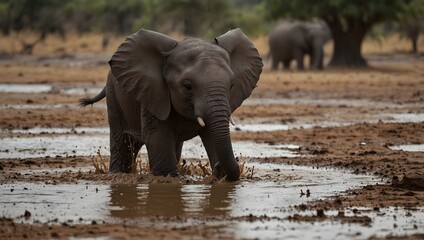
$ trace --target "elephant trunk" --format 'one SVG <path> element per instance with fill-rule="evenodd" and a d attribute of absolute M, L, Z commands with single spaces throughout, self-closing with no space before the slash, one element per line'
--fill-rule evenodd
<path fill-rule="evenodd" d="M 313 55 L 312 64 L 313 62 L 312 67 L 315 69 L 323 69 L 323 59 L 324 55 L 323 48 L 323 44 L 321 43 L 315 43 L 313 47 L 313 52 L 312 57 Z"/>
<path fill-rule="evenodd" d="M 212 139 L 213 144 L 215 149 L 215 156 L 217 157 L 218 161 L 225 173 L 227 181 L 237 181 L 240 176 L 240 171 L 239 166 L 234 157 L 230 135 L 229 124 L 230 113 L 228 101 L 224 94 L 222 97 L 209 102 L 207 112 L 205 116 L 205 121 L 206 129 L 209 133 Z"/>

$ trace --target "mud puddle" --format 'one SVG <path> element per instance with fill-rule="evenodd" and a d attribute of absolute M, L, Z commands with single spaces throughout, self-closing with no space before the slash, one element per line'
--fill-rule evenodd
<path fill-rule="evenodd" d="M 317 127 L 322 127 L 326 128 L 333 127 L 339 127 L 352 125 L 360 123 L 368 123 L 372 124 L 381 123 L 405 123 L 412 122 L 416 123 L 420 122 L 424 122 L 424 113 L 398 113 L 394 114 L 385 114 L 369 115 L 364 121 L 364 118 L 358 119 L 352 119 L 348 122 L 340 121 L 323 121 L 311 123 L 307 123 L 299 121 L 291 123 L 272 123 L 270 118 L 264 118 L 250 119 L 251 123 L 239 123 L 235 126 L 230 125 L 230 131 L 257 132 L 261 132 L 284 131 L 294 129 L 305 129 Z M 56 128 L 34 127 L 36 128 L 22 129 L 0 129 L 0 133 L 7 134 L 42 134 L 49 133 L 54 134 L 83 133 L 108 133 L 108 127 L 90 128 L 86 127 L 64 128 Z M 71 108 L 81 108 L 77 105 L 68 105 L 64 104 L 52 105 L 33 105 L 28 104 L 17 106 L 7 105 L 0 105 L 0 109 L 7 108 L 24 109 L 26 108 L 30 109 Z M 99 104 L 95 107 L 102 108 L 106 108 L 106 104 Z"/>
<path fill-rule="evenodd" d="M 402 236 L 422 233 L 421 229 L 424 227 L 424 208 L 411 210 L 403 208 L 392 208 L 381 208 L 378 212 L 371 209 L 361 209 L 366 213 L 360 212 L 359 214 L 357 208 L 348 209 L 344 211 L 345 216 L 359 218 L 363 217 L 372 220 L 372 224 L 350 223 L 345 223 L 333 220 L 319 220 L 308 222 L 299 222 L 296 220 L 286 221 L 274 220 L 263 222 L 252 222 L 254 223 L 244 222 L 236 223 L 228 226 L 228 231 L 233 231 L 235 236 L 244 239 L 340 239 L 368 239 L 372 237 Z M 338 215 L 339 211 L 325 211 L 324 214 L 329 218 Z M 300 215 L 312 216 L 313 213 Z"/>
<path fill-rule="evenodd" d="M 256 176 L 259 180 L 244 180 L 238 183 L 192 184 L 165 183 L 127 184 L 99 184 L 95 182 L 79 182 L 79 184 L 47 184 L 25 183 L 4 184 L 0 189 L 0 216 L 12 218 L 17 222 L 58 224 L 66 222 L 68 224 L 90 224 L 94 221 L 98 223 L 124 223 L 158 228 L 165 227 L 183 228 L 189 226 L 211 227 L 218 230 L 224 234 L 236 238 L 291 238 L 295 239 L 318 238 L 330 239 L 351 237 L 364 239 L 374 235 L 381 236 L 411 234 L 418 232 L 424 225 L 424 209 L 383 208 L 379 209 L 353 208 L 343 210 L 344 216 L 371 219 L 365 223 L 345 223 L 334 218 L 340 213 L 336 211 L 324 211 L 326 218 L 307 222 L 295 220 L 292 216 L 313 216 L 317 213 L 310 211 L 297 211 L 293 206 L 339 194 L 345 190 L 381 182 L 381 180 L 368 175 L 357 175 L 333 169 L 322 169 L 276 164 L 249 163 L 250 167 L 257 169 Z M 161 220 L 151 222 L 152 218 Z M 270 177 L 274 180 L 262 180 Z"/>
<path fill-rule="evenodd" d="M 37 127 L 33 127 L 35 128 L 21 129 L 0 129 L 0 133 L 7 134 L 22 134 L 26 135 L 39 134 L 78 134 L 93 133 L 108 134 L 109 132 L 109 128 L 107 127 L 102 127 L 96 128 L 90 127 L 86 127 L 64 128 L 55 128 Z"/>
<path fill-rule="evenodd" d="M 343 105 L 350 106 L 361 106 L 368 105 L 372 102 L 368 100 L 356 99 L 310 99 L 290 98 L 249 98 L 242 103 L 250 106 L 259 105 L 294 105 L 303 104 L 310 105 L 333 106 Z"/>
<path fill-rule="evenodd" d="M 45 110 L 52 109 L 81 109 L 81 107 L 77 103 L 73 104 L 0 104 L 0 109 L 47 109 Z M 91 106 L 89 107 L 105 109 L 107 108 L 105 103 L 99 103 Z"/>
<path fill-rule="evenodd" d="M 103 87 L 90 87 L 72 88 L 60 87 L 47 84 L 0 84 L 0 93 L 60 93 L 72 95 L 79 95 L 88 94 L 93 95 L 97 94 L 101 91 Z"/>
<path fill-rule="evenodd" d="M 351 107 L 357 107 L 370 106 L 382 108 L 394 108 L 415 107 L 422 106 L 422 103 L 406 103 L 398 104 L 390 102 L 384 102 L 376 101 L 361 99 L 330 99 L 318 99 L 296 98 L 247 98 L 243 103 L 243 105 L 253 106 L 260 105 L 301 105 L 324 106 L 328 106 Z"/>
<path fill-rule="evenodd" d="M 400 113 L 398 114 L 381 114 L 380 116 L 388 118 L 387 122 L 396 123 L 415 122 L 415 123 L 420 122 L 424 122 L 424 113 Z"/>
<path fill-rule="evenodd" d="M 329 128 L 332 127 L 339 127 L 348 126 L 361 123 L 377 124 L 378 123 L 408 123 L 410 122 L 415 123 L 424 122 L 424 113 L 393 113 L 391 114 L 370 114 L 357 119 L 351 118 L 350 121 L 314 121 L 313 123 L 297 122 L 289 123 L 285 124 L 275 123 L 267 123 L 271 120 L 267 119 L 250 119 L 250 121 L 263 122 L 255 124 L 257 123 L 248 124 L 240 123 L 235 126 L 231 126 L 231 130 L 236 131 L 259 132 L 264 131 L 268 132 L 273 131 L 283 131 L 293 129 L 305 129 L 317 127 Z"/>
<path fill-rule="evenodd" d="M 73 156 L 95 156 L 98 149 L 102 155 L 110 155 L 109 148 L 109 137 L 107 134 L 101 135 L 69 135 L 47 136 L 20 137 L 4 138 L 0 139 L 0 158 L 35 158 L 40 157 Z M 268 157 L 294 157 L 299 156 L 296 150 L 300 147 L 293 145 L 275 144 L 271 145 L 266 143 L 260 143 L 245 141 L 234 141 L 233 146 L 234 153 L 238 157 L 249 157 L 253 158 Z M 182 158 L 207 158 L 207 155 L 199 136 L 183 143 Z M 140 152 L 147 153 L 146 149 L 144 145 Z"/>
<path fill-rule="evenodd" d="M 399 150 L 413 152 L 424 152 L 424 144 L 412 144 L 408 145 L 403 145 L 393 146 L 389 146 L 390 149 L 398 151 Z"/>
<path fill-rule="evenodd" d="M 39 84 L 0 84 L 0 93 L 46 93 L 52 91 L 53 87 L 51 85 Z"/>
<path fill-rule="evenodd" d="M 348 189 L 381 182 L 381 179 L 366 175 L 357 175 L 338 170 L 331 170 L 333 174 L 328 174 L 329 169 L 320 169 L 278 164 L 249 163 L 249 167 L 255 167 L 255 178 L 261 180 L 244 180 L 238 183 L 192 184 L 165 183 L 129 184 L 99 184 L 95 182 L 85 182 L 81 181 L 77 184 L 41 184 L 24 182 L 9 184 L 3 184 L 0 190 L 1 215 L 16 219 L 21 217 L 26 210 L 31 213 L 31 217 L 21 220 L 32 222 L 37 221 L 41 222 L 68 221 L 83 223 L 102 220 L 111 221 L 115 218 L 140 218 L 152 216 L 177 216 L 194 217 L 198 216 L 207 217 L 215 216 L 230 217 L 240 217 L 248 215 L 284 218 L 290 215 L 289 207 L 326 197 L 332 196 Z M 270 177 L 274 180 L 264 180 Z"/>

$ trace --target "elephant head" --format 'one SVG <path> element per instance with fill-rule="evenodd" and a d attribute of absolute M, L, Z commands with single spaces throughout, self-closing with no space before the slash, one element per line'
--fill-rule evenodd
<path fill-rule="evenodd" d="M 331 39 L 331 31 L 325 23 L 321 22 L 315 22 L 311 23 L 305 23 L 306 29 L 306 37 L 308 44 L 310 48 L 311 63 L 311 67 L 315 69 L 323 69 L 324 48 L 325 44 Z"/>
<path fill-rule="evenodd" d="M 231 113 L 248 97 L 256 86 L 263 64 L 257 50 L 240 29 L 232 30 L 216 38 L 210 43 L 197 39 L 189 38 L 179 42 L 165 35 L 152 31 L 141 29 L 126 39 L 119 47 L 109 62 L 112 72 L 118 83 L 127 94 L 132 96 L 139 102 L 142 107 L 150 112 L 159 120 L 165 120 L 169 117 L 172 110 L 192 122 L 201 126 L 201 131 L 207 131 L 213 143 L 214 148 L 213 152 L 223 169 L 228 180 L 237 180 L 240 174 L 238 165 L 234 158 L 229 131 L 229 123 Z"/>

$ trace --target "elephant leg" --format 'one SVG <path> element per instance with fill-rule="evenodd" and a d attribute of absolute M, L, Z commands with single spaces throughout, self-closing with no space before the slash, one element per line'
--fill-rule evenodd
<path fill-rule="evenodd" d="M 297 69 L 299 70 L 303 70 L 304 68 L 304 55 L 302 51 L 298 50 L 297 49 L 294 53 L 294 56 L 296 60 L 297 65 Z"/>
<path fill-rule="evenodd" d="M 114 84 L 111 78 L 108 78 L 108 82 L 106 88 L 106 93 L 108 112 L 108 118 L 110 129 L 110 153 L 111 151 L 110 161 L 109 172 L 115 173 L 120 172 L 128 173 L 132 171 L 133 162 L 143 144 L 124 132 L 124 129 L 128 128 L 127 123 L 125 120 L 124 115 L 118 103 L 114 86 Z"/>
<path fill-rule="evenodd" d="M 289 70 L 290 68 L 290 64 L 291 60 L 284 60 L 283 63 L 284 69 Z"/>
<path fill-rule="evenodd" d="M 183 141 L 179 142 L 177 142 L 176 147 L 176 156 L 177 164 L 180 160 L 182 151 L 183 144 Z"/>
<path fill-rule="evenodd" d="M 223 169 L 219 163 L 218 159 L 216 154 L 215 147 L 210 136 L 207 132 L 204 132 L 200 134 L 201 138 L 209 159 L 210 165 L 215 176 L 219 179 L 223 177 L 224 173 Z"/>
<path fill-rule="evenodd" d="M 146 144 L 148 154 L 150 169 L 152 174 L 158 176 L 178 176 L 177 159 L 177 155 L 181 155 L 177 153 L 177 143 L 176 139 L 175 134 L 172 128 L 165 123 L 161 122 L 162 123 L 157 123 L 158 125 L 156 129 L 148 134 Z"/>
<path fill-rule="evenodd" d="M 127 134 L 114 132 L 111 131 L 110 138 L 110 147 L 111 151 L 110 164 L 109 171 L 113 173 L 121 172 L 126 173 L 135 172 L 136 166 L 136 159 L 137 155 L 143 144 L 135 140 L 134 138 Z"/>
<path fill-rule="evenodd" d="M 321 70 L 323 69 L 323 61 L 321 61 L 318 66 L 318 69 Z"/>
<path fill-rule="evenodd" d="M 323 55 L 322 55 L 319 60 L 318 65 L 318 69 L 321 70 L 323 69 L 323 64 L 324 58 L 323 60 Z"/>
<path fill-rule="evenodd" d="M 127 121 L 126 121 L 122 110 L 119 104 L 118 99 L 116 94 L 119 94 L 115 88 L 115 79 L 110 75 L 109 75 L 106 86 L 106 100 L 108 111 L 108 117 L 110 133 L 110 159 L 109 172 L 115 173 L 120 172 L 127 173 L 131 172 L 135 169 L 134 163 L 138 153 L 143 145 L 143 142 L 137 140 L 124 130 L 129 129 Z"/>
<path fill-rule="evenodd" d="M 280 61 L 279 59 L 274 56 L 272 56 L 272 62 L 271 69 L 275 71 L 278 70 L 279 61 Z"/>

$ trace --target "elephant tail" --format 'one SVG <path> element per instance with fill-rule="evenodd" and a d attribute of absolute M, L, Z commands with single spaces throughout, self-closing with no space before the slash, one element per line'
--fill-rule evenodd
<path fill-rule="evenodd" d="M 104 87 L 101 92 L 99 94 L 92 98 L 87 97 L 79 100 L 79 105 L 80 107 L 84 107 L 91 104 L 91 105 L 101 100 L 106 97 L 106 91 Z"/>

